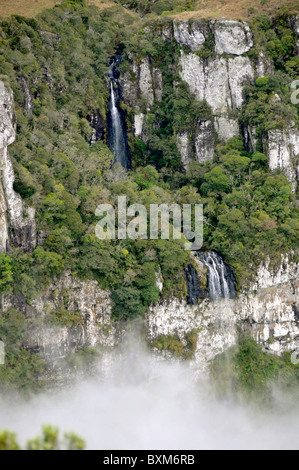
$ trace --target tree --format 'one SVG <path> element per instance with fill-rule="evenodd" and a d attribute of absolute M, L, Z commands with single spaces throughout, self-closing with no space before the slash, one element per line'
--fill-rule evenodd
<path fill-rule="evenodd" d="M 159 175 L 156 169 L 152 166 L 149 165 L 144 168 L 140 168 L 136 170 L 134 177 L 134 181 L 136 182 L 138 186 L 141 190 L 150 188 L 158 183 Z"/>
<path fill-rule="evenodd" d="M 222 193 L 223 192 L 229 192 L 229 191 L 231 187 L 231 183 L 229 177 L 225 174 L 223 170 L 220 166 L 216 166 L 209 172 L 204 175 L 204 180 L 208 183 L 210 191 L 214 191 Z"/>
<path fill-rule="evenodd" d="M 10 257 L 5 254 L 1 253 L 0 256 L 0 295 L 1 295 L 5 292 L 11 288 L 13 280 L 13 274 L 12 261 Z"/>
<path fill-rule="evenodd" d="M 80 437 L 73 433 L 66 433 L 62 439 L 59 437 L 59 429 L 48 425 L 42 428 L 42 435 L 34 439 L 28 441 L 27 446 L 27 450 L 45 450 L 49 451 L 62 450 L 84 450 L 86 445 L 84 440 Z M 22 450 L 17 440 L 16 434 L 6 430 L 0 432 L 0 450 Z"/>
<path fill-rule="evenodd" d="M 12 433 L 4 430 L 0 432 L 0 449 L 1 451 L 10 450 L 20 450 L 20 447 L 17 441 L 16 433 Z"/>
<path fill-rule="evenodd" d="M 246 157 L 244 157 L 238 154 L 234 155 L 230 155 L 225 159 L 224 164 L 225 167 L 232 175 L 238 182 L 240 184 L 243 176 L 247 174 L 246 173 L 249 167 L 250 163 L 250 159 Z"/>
<path fill-rule="evenodd" d="M 111 297 L 115 304 L 113 308 L 113 315 L 116 319 L 121 320 L 125 320 L 130 318 L 135 318 L 145 313 L 146 309 L 142 302 L 140 292 L 137 288 L 130 287 L 124 286 L 111 293 Z"/>

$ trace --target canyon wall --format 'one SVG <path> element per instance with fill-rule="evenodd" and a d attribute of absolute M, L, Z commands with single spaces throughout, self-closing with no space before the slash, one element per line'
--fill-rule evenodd
<path fill-rule="evenodd" d="M 193 361 L 194 366 L 200 370 L 207 370 L 209 362 L 218 354 L 237 343 L 239 328 L 250 333 L 268 352 L 279 354 L 297 349 L 299 344 L 299 265 L 290 256 L 282 258 L 279 268 L 270 268 L 270 262 L 260 266 L 255 284 L 235 298 L 219 299 L 212 302 L 206 295 L 198 304 L 192 305 L 185 300 L 179 300 L 175 296 L 150 307 L 145 319 L 145 329 L 148 341 L 152 343 L 160 337 L 174 335 L 184 342 L 188 333 L 196 330 L 197 340 Z M 198 101 L 206 100 L 212 111 L 212 119 L 198 121 L 192 140 L 188 131 L 177 135 L 177 143 L 185 168 L 194 160 L 200 162 L 213 161 L 215 146 L 218 141 L 225 143 L 229 138 L 240 135 L 240 127 L 235 113 L 244 105 L 243 90 L 246 83 L 253 83 L 255 79 L 271 73 L 274 65 L 261 53 L 255 62 L 247 55 L 253 45 L 253 38 L 247 23 L 227 20 L 212 21 L 175 22 L 159 31 L 165 41 L 175 41 L 179 48 L 178 56 L 174 58 L 174 66 L 182 79 Z M 20 295 L 4 294 L 1 299 L 1 313 L 5 312 L 12 306 L 20 310 L 34 325 L 24 340 L 24 347 L 38 353 L 48 361 L 50 378 L 54 373 L 61 379 L 64 370 L 60 366 L 67 357 L 85 348 L 113 348 L 121 341 L 124 329 L 122 324 L 114 322 L 111 316 L 113 307 L 109 292 L 101 290 L 95 281 L 82 281 L 67 273 L 58 278 L 30 304 Z M 15 139 L 15 123 L 12 92 L 0 81 L 0 252 L 6 252 L 10 246 L 18 247 L 28 252 L 36 247 L 36 234 L 34 209 L 26 207 L 20 196 L 14 190 L 14 173 L 8 150 Z M 162 100 L 164 79 L 162 71 L 147 58 L 137 62 L 133 56 L 129 60 L 132 68 L 120 78 L 124 102 L 135 112 L 133 130 L 136 136 L 146 141 L 145 121 L 154 104 Z M 264 137 L 263 146 L 269 158 L 270 170 L 280 169 L 284 172 L 295 190 L 298 177 L 299 134 L 297 128 L 291 127 L 284 130 L 272 130 Z M 254 150 L 256 129 L 243 129 L 247 144 Z M 203 58 L 200 53 L 212 36 L 213 50 L 209 57 Z M 54 312 L 60 312 L 61 324 L 51 317 Z M 67 311 L 73 318 L 70 325 L 63 315 Z M 146 103 L 146 109 L 140 107 L 140 99 Z M 97 116 L 91 116 L 97 126 Z M 198 278 L 202 275 L 199 267 Z"/>
<path fill-rule="evenodd" d="M 201 277 L 208 275 L 203 263 L 197 261 L 197 277 L 198 287 L 202 294 L 202 300 L 193 303 L 173 297 L 161 300 L 159 304 L 151 306 L 144 320 L 144 330 L 148 341 L 151 345 L 160 338 L 174 336 L 186 345 L 186 335 L 196 332 L 197 338 L 191 365 L 199 372 L 208 372 L 209 362 L 232 346 L 237 344 L 240 329 L 251 335 L 268 353 L 280 355 L 287 351 L 292 352 L 299 349 L 299 263 L 285 255 L 276 269 L 270 267 L 270 260 L 260 266 L 255 283 L 251 287 L 234 298 L 223 298 L 213 301 L 203 292 Z M 24 347 L 38 354 L 47 361 L 47 377 L 59 382 L 69 379 L 66 369 L 66 361 L 73 355 L 87 348 L 99 348 L 103 351 L 111 350 L 121 343 L 128 325 L 114 321 L 111 315 L 113 306 L 109 291 L 102 290 L 95 281 L 81 281 L 68 272 L 53 282 L 45 292 L 29 304 L 21 295 L 6 294 L 1 297 L 0 312 L 4 313 L 9 307 L 13 306 L 23 313 L 32 324 L 24 340 Z M 161 353 L 168 358 L 176 357 L 166 350 Z M 64 317 L 65 324 L 59 324 L 61 316 L 64 312 L 68 315 Z"/>
<path fill-rule="evenodd" d="M 204 162 L 214 160 L 216 142 L 226 143 L 228 139 L 242 135 L 249 150 L 256 151 L 256 129 L 241 128 L 238 117 L 238 113 L 244 103 L 244 86 L 254 83 L 256 79 L 271 75 L 274 70 L 274 62 L 261 50 L 253 58 L 248 54 L 254 46 L 253 35 L 247 23 L 223 19 L 221 20 L 206 20 L 174 22 L 157 29 L 156 34 L 160 34 L 164 41 L 176 45 L 171 69 L 176 72 L 187 85 L 197 101 L 206 101 L 212 112 L 212 119 L 199 121 L 195 131 L 191 130 L 177 134 L 177 145 L 182 161 L 182 165 L 187 169 L 192 161 Z M 147 113 L 152 113 L 153 105 L 161 100 L 165 78 L 158 65 L 153 65 L 148 57 L 141 60 L 130 53 L 127 59 L 131 68 L 120 78 L 124 102 L 133 109 L 135 114 L 132 130 L 136 137 L 147 141 L 146 126 Z M 269 156 L 269 166 L 271 170 L 281 169 L 292 185 L 295 192 L 298 180 L 299 152 L 299 136 L 297 128 L 291 127 L 284 130 L 272 130 L 261 137 L 263 150 Z M 298 35 L 298 17 L 289 19 L 294 31 Z M 139 104 L 146 101 L 146 109 Z"/>

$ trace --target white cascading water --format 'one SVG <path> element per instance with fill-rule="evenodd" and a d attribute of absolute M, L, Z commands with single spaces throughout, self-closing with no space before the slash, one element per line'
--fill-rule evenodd
<path fill-rule="evenodd" d="M 230 289 L 227 278 L 226 268 L 223 259 L 215 253 L 211 252 L 204 256 L 203 259 L 204 264 L 208 267 L 209 271 L 209 291 L 211 300 L 216 300 L 219 298 L 231 298 L 231 294 Z"/>
<path fill-rule="evenodd" d="M 115 90 L 115 81 L 113 73 L 114 64 L 109 73 L 111 94 L 110 107 L 111 121 L 110 150 L 114 153 L 115 157 L 115 162 L 120 162 L 127 171 L 130 167 L 130 159 L 129 159 L 127 146 L 125 133 L 123 127 L 122 121 L 122 117 L 117 105 L 117 96 Z"/>
<path fill-rule="evenodd" d="M 112 79 L 111 82 L 111 112 L 113 132 L 113 148 L 116 158 L 116 160 L 120 154 L 121 156 L 121 152 L 124 144 L 123 137 L 122 126 L 121 121 L 120 114 L 116 105 L 116 101 L 114 89 L 114 83 Z"/>

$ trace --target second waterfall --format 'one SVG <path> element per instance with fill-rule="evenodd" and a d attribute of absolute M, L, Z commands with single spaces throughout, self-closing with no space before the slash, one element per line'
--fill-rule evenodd
<path fill-rule="evenodd" d="M 125 129 L 125 120 L 122 112 L 119 106 L 120 100 L 120 92 L 118 79 L 119 75 L 118 68 L 121 58 L 122 57 L 117 57 L 113 62 L 109 71 L 110 85 L 110 90 L 111 94 L 109 104 L 109 146 L 115 157 L 115 163 L 118 162 L 127 170 L 131 169 L 131 161 Z"/>

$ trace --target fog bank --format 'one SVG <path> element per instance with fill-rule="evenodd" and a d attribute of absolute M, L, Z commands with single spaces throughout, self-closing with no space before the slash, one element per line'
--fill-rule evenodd
<path fill-rule="evenodd" d="M 299 412 L 297 408 L 283 414 L 262 414 L 234 404 L 221 402 L 213 397 L 206 382 L 194 383 L 192 372 L 189 367 L 167 362 L 157 362 L 138 345 L 134 344 L 127 349 L 126 358 L 111 360 L 110 373 L 103 380 L 103 365 L 100 360 L 98 377 L 80 384 L 67 391 L 61 391 L 51 395 L 44 394 L 37 396 L 25 403 L 8 403 L 3 397 L 0 403 L 0 429 L 6 428 L 17 432 L 22 445 L 28 439 L 40 434 L 42 424 L 51 424 L 60 427 L 61 431 L 74 431 L 85 439 L 89 449 L 121 450 L 134 449 L 192 449 L 295 449 L 299 447 L 298 433 Z"/>

